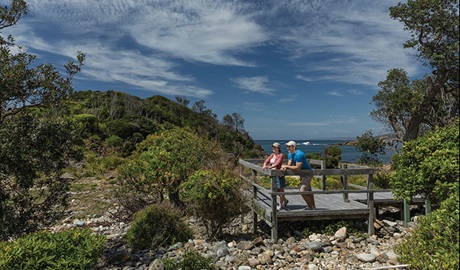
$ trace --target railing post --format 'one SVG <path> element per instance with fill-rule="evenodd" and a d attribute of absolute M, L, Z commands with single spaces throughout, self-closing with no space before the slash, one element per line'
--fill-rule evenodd
<path fill-rule="evenodd" d="M 372 191 L 367 193 L 367 202 L 369 211 L 368 228 L 368 232 L 369 236 L 373 235 L 375 233 L 374 222 L 375 218 L 374 199 L 374 194 Z M 367 189 L 368 191 L 373 189 L 373 174 L 369 174 L 367 178 Z"/>
<path fill-rule="evenodd" d="M 428 197 L 427 199 L 426 197 L 425 202 L 425 215 L 428 215 L 431 211 L 431 203 Z"/>
<path fill-rule="evenodd" d="M 343 189 L 344 191 L 343 196 L 344 202 L 350 202 L 347 190 L 348 190 L 348 176 L 345 174 L 342 175 L 343 185 Z M 342 164 L 342 169 L 346 170 L 347 168 L 347 164 Z"/>
<path fill-rule="evenodd" d="M 257 229 L 257 219 L 258 219 L 256 210 L 255 209 L 255 204 L 254 206 L 256 199 L 257 201 L 257 195 L 258 189 L 254 184 L 253 186 L 253 203 L 252 207 L 253 217 L 253 234 L 256 235 Z M 257 172 L 256 170 L 252 170 L 252 177 L 254 182 L 257 176 Z"/>
<path fill-rule="evenodd" d="M 404 218 L 404 225 L 406 228 L 410 219 L 410 206 L 406 198 L 404 198 L 403 201 Z"/>
<path fill-rule="evenodd" d="M 276 195 L 272 193 L 271 196 L 272 219 L 271 224 L 271 237 L 275 243 L 278 239 L 278 230 L 277 211 L 277 200 Z M 271 191 L 273 192 L 277 191 L 276 186 L 276 176 L 271 176 Z"/>
<path fill-rule="evenodd" d="M 322 175 L 322 189 L 323 191 L 326 190 L 326 175 Z M 326 169 L 326 162 L 327 161 L 323 160 L 321 162 L 321 169 L 323 169 L 321 170 Z"/>

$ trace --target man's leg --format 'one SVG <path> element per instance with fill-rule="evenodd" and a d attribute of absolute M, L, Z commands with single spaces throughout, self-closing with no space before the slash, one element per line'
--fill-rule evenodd
<path fill-rule="evenodd" d="M 312 177 L 301 177 L 301 186 L 300 191 L 310 191 L 312 190 L 311 185 L 311 181 Z M 316 209 L 315 201 L 314 199 L 314 195 L 312 194 L 304 194 L 302 196 L 304 200 L 307 204 L 310 209 Z"/>

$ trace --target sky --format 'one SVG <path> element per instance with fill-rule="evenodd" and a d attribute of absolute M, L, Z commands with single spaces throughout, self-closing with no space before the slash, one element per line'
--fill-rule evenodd
<path fill-rule="evenodd" d="M 395 5 L 400 1 L 339 0 L 100 0 L 28 0 L 29 12 L 14 26 L 0 30 L 1 35 L 11 34 L 29 53 L 37 55 L 36 64 L 52 63 L 60 69 L 69 60 L 76 59 L 77 51 L 85 52 L 86 58 L 82 71 L 73 80 L 75 90 L 120 91 L 143 98 L 161 95 L 173 100 L 179 96 L 190 100 L 189 108 L 200 99 L 220 120 L 227 114 L 238 113 L 245 119 L 244 127 L 253 139 L 353 139 L 371 130 L 375 136 L 389 132 L 384 126 L 370 117 L 370 112 L 376 108 L 371 102 L 378 89 L 378 82 L 385 80 L 388 70 L 402 67 L 412 79 L 423 76 L 424 68 L 413 52 L 403 48 L 403 43 L 411 37 L 401 23 L 390 18 L 388 8 Z M 0 0 L 2 6 L 8 5 L 10 1 Z"/>

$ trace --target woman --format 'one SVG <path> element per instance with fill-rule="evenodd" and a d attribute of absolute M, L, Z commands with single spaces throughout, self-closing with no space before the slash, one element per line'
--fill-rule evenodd
<path fill-rule="evenodd" d="M 263 168 L 266 169 L 275 169 L 280 170 L 282 166 L 283 160 L 283 154 L 281 153 L 280 144 L 276 142 L 272 144 L 272 149 L 273 153 L 264 161 Z M 278 192 L 284 192 L 284 188 L 286 185 L 286 181 L 284 176 L 277 176 L 276 179 L 276 187 Z M 280 195 L 280 205 L 276 209 L 280 210 L 286 207 L 289 201 L 286 199 L 284 195 Z"/>

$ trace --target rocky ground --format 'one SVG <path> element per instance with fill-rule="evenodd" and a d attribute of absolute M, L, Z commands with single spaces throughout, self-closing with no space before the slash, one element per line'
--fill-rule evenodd
<path fill-rule="evenodd" d="M 312 233 L 307 237 L 301 232 L 303 224 L 286 224 L 280 233 L 280 238 L 276 243 L 270 239 L 270 229 L 262 223 L 257 224 L 261 228 L 256 235 L 252 235 L 252 219 L 250 215 L 236 221 L 228 228 L 225 239 L 218 241 L 206 241 L 203 230 L 193 218 L 189 219 L 189 223 L 196 232 L 196 237 L 185 243 L 178 243 L 172 246 L 161 248 L 157 250 L 144 250 L 136 251 L 129 248 L 123 241 L 123 237 L 129 227 L 126 223 L 115 220 L 113 214 L 83 219 L 75 219 L 69 217 L 51 230 L 58 231 L 73 227 L 90 227 L 94 232 L 106 235 L 108 240 L 103 258 L 96 269 L 144 269 L 155 270 L 163 269 L 160 259 L 169 258 L 180 260 L 186 251 L 196 251 L 206 258 L 212 258 L 219 269 L 236 269 L 240 270 L 253 269 L 381 269 L 406 269 L 406 265 L 399 263 L 397 254 L 393 251 L 394 245 L 401 241 L 410 229 L 403 226 L 403 222 L 383 217 L 375 222 L 376 234 L 368 237 L 364 233 L 360 236 L 348 233 L 348 228 L 344 227 L 339 229 L 332 235 L 317 233 Z"/>
<path fill-rule="evenodd" d="M 395 245 L 404 239 L 405 236 L 415 224 L 411 222 L 407 228 L 403 226 L 403 222 L 396 219 L 400 216 L 397 209 L 391 208 L 383 209 L 375 223 L 376 229 L 376 234 L 369 237 L 365 234 L 367 226 L 362 220 L 363 233 L 350 233 L 351 228 L 343 227 L 329 234 L 314 232 L 308 227 L 310 223 L 294 222 L 280 224 L 279 241 L 273 242 L 270 238 L 270 228 L 262 221 L 257 224 L 258 230 L 256 234 L 252 233 L 253 227 L 251 214 L 236 220 L 226 230 L 224 239 L 217 241 L 206 241 L 204 230 L 194 218 L 187 220 L 195 233 L 195 238 L 185 243 L 178 243 L 172 246 L 160 248 L 156 250 L 133 250 L 125 244 L 123 238 L 130 225 L 117 218 L 117 206 L 112 196 L 109 183 L 114 176 L 109 176 L 103 181 L 96 178 L 90 178 L 79 180 L 84 186 L 71 193 L 72 210 L 68 217 L 50 230 L 59 231 L 74 227 L 85 227 L 90 228 L 96 233 L 105 235 L 108 240 L 103 258 L 96 269 L 142 269 L 157 270 L 164 269 L 160 261 L 164 258 L 168 258 L 180 260 L 186 251 L 196 251 L 206 258 L 212 258 L 217 269 L 236 269 L 240 270 L 259 269 L 272 269 L 276 270 L 297 269 L 408 269 L 405 265 L 399 262 L 397 254 L 393 250 Z M 104 204 L 95 212 L 83 211 L 97 209 L 88 205 L 88 198 L 102 198 Z M 102 207 L 111 206 L 105 213 L 101 212 Z M 305 234 L 305 230 L 312 233 Z"/>

